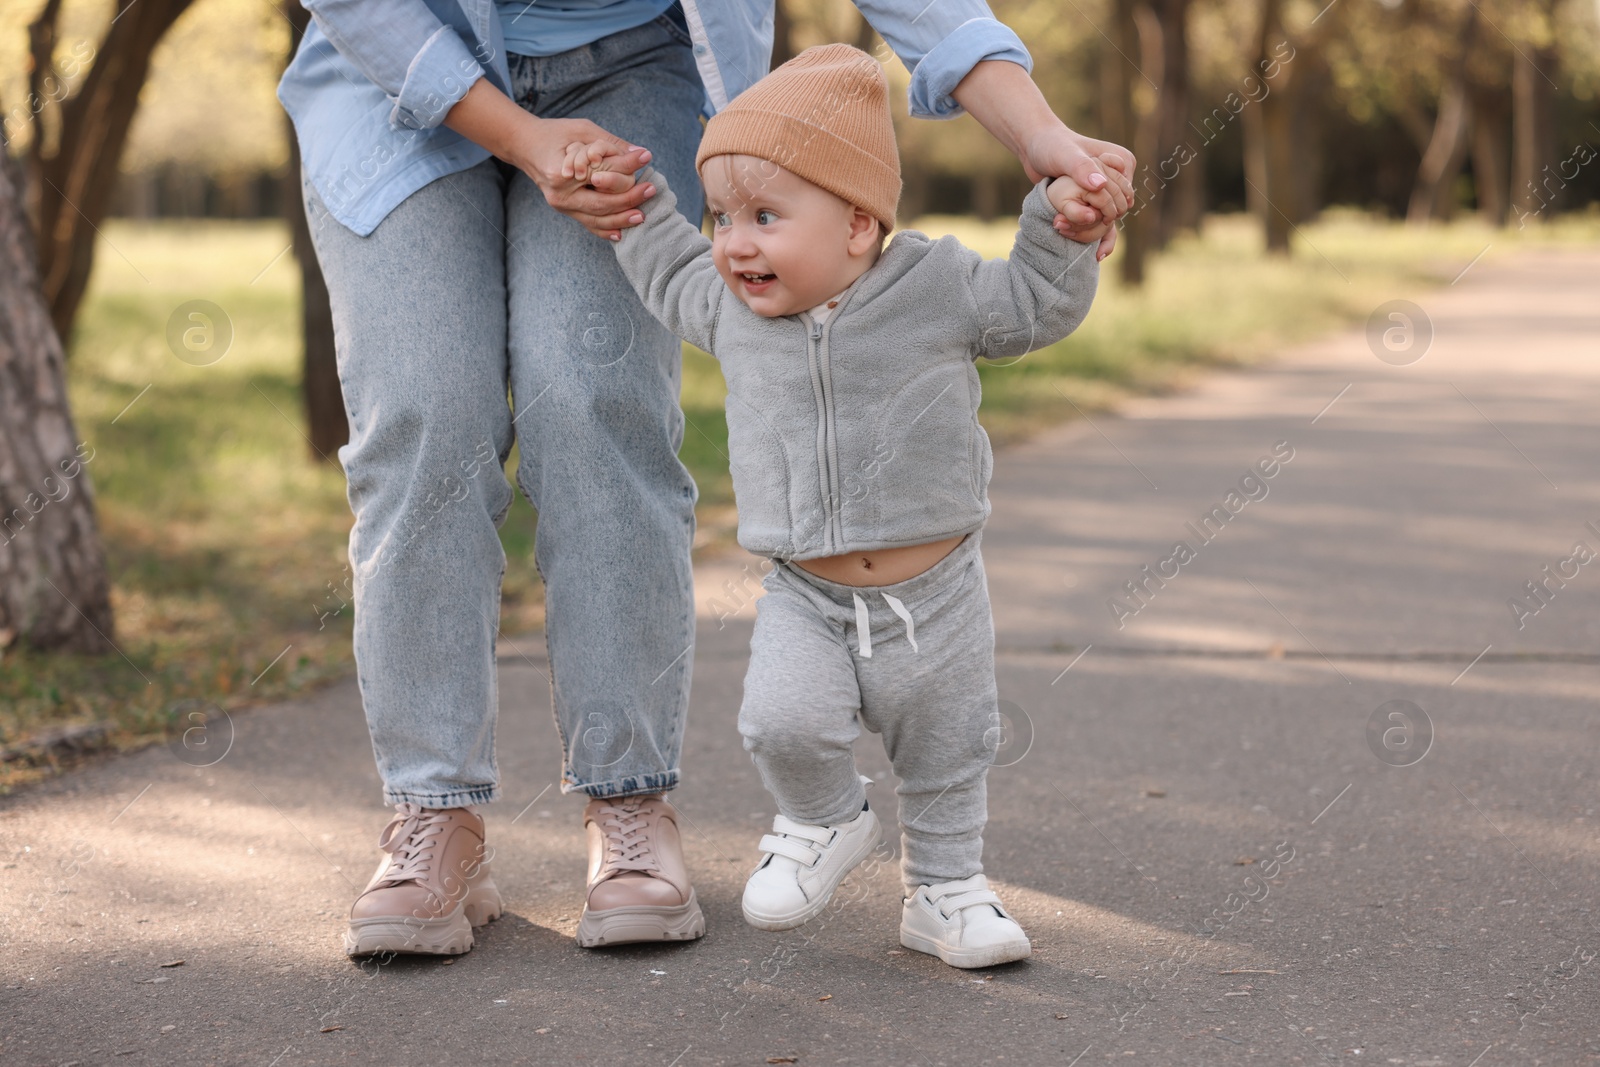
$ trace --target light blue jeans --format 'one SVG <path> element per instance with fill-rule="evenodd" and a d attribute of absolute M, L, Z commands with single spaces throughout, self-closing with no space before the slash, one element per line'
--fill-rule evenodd
<path fill-rule="evenodd" d="M 340 453 L 355 521 L 349 549 L 355 592 L 354 648 L 360 689 L 387 801 L 447 808 L 497 799 L 495 653 L 505 556 L 497 534 L 513 499 L 503 468 L 514 439 L 521 450 L 516 482 L 539 513 L 535 561 L 544 582 L 554 710 L 564 743 L 562 789 L 600 797 L 666 791 L 676 786 L 690 681 L 694 621 L 690 556 L 697 488 L 676 455 L 682 438 L 680 342 L 643 310 L 605 241 L 549 207 L 536 185 L 521 171 L 492 160 L 420 188 L 363 239 L 333 220 L 309 183 L 304 192 L 315 245 L 331 296 L 339 370 L 352 437 Z M 694 166 L 703 93 L 687 34 L 666 17 L 549 58 L 510 57 L 514 98 L 540 117 L 582 117 L 651 151 L 692 222 L 701 221 L 701 192 Z"/>

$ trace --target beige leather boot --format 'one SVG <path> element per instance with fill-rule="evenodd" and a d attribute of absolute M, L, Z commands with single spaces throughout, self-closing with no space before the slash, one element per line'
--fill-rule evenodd
<path fill-rule="evenodd" d="M 344 942 L 348 956 L 363 956 L 379 953 L 460 954 L 473 948 L 473 928 L 498 918 L 502 910 L 501 896 L 490 875 L 482 818 L 469 808 L 427 809 L 411 804 L 399 804 L 397 813 L 380 835 L 379 844 L 386 854 L 370 883 L 354 903 Z"/>
<path fill-rule="evenodd" d="M 589 854 L 587 902 L 576 932 L 579 945 L 587 948 L 630 943 L 697 939 L 704 934 L 704 920 L 683 863 L 677 813 L 661 795 L 590 800 L 583 814 Z"/>

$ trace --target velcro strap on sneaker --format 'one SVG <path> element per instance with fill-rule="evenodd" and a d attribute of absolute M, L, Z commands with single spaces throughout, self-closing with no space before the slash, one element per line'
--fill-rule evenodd
<path fill-rule="evenodd" d="M 837 831 L 825 826 L 800 823 L 778 814 L 775 818 L 773 832 L 814 842 L 820 845 L 831 843 Z"/>
<path fill-rule="evenodd" d="M 991 890 L 971 890 L 933 897 L 932 898 L 937 907 L 944 913 L 953 914 L 963 909 L 977 905 L 991 905 L 1005 915 L 999 897 Z"/>
<path fill-rule="evenodd" d="M 788 838 L 769 834 L 763 836 L 759 844 L 759 849 L 764 853 L 782 856 L 808 867 L 816 863 L 820 856 L 819 850 L 802 842 Z"/>

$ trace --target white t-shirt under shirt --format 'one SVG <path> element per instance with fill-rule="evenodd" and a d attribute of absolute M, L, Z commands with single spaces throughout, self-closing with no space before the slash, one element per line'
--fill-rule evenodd
<path fill-rule="evenodd" d="M 810 309 L 808 313 L 816 322 L 820 324 L 826 321 L 836 307 L 844 292 L 842 291 L 832 298 Z"/>

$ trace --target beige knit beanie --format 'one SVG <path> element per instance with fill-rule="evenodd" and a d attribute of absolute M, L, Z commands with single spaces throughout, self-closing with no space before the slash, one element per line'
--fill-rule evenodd
<path fill-rule="evenodd" d="M 831 44 L 809 48 L 777 68 L 735 98 L 707 123 L 696 159 L 697 172 L 715 155 L 742 154 L 768 160 L 865 210 L 883 224 L 886 232 L 893 229 L 901 187 L 899 158 L 888 101 L 888 81 L 880 65 L 868 54 L 847 44 Z"/>

